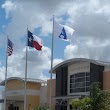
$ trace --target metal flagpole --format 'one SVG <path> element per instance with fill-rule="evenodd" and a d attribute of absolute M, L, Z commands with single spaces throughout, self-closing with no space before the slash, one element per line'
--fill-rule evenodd
<path fill-rule="evenodd" d="M 51 56 L 51 67 L 50 80 L 50 109 L 52 106 L 52 74 L 53 62 L 53 52 L 54 40 L 54 14 L 53 16 L 53 26 L 52 39 L 52 43 Z"/>
<path fill-rule="evenodd" d="M 6 56 L 6 65 L 5 78 L 5 86 L 4 99 L 4 110 L 6 110 L 6 91 L 7 79 L 7 66 L 8 54 L 7 55 L 8 49 L 8 35 L 7 37 L 7 43 Z"/>
<path fill-rule="evenodd" d="M 28 40 L 28 25 L 27 28 L 27 32 L 26 45 L 26 57 L 25 61 L 26 59 L 25 66 L 25 83 L 24 87 L 25 85 L 24 90 L 24 110 L 26 110 L 26 107 L 27 103 L 26 105 L 27 101 L 27 97 L 26 99 L 27 92 L 26 88 L 27 82 L 27 54 L 28 48 L 27 50 Z"/>

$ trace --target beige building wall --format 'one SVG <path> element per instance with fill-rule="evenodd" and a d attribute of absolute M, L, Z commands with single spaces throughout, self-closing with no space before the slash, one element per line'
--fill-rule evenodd
<path fill-rule="evenodd" d="M 7 83 L 7 90 L 16 90 L 24 88 L 24 82 L 22 80 L 18 80 L 14 79 L 13 80 L 9 80 Z"/>
<path fill-rule="evenodd" d="M 6 108 L 8 110 L 8 108 L 12 102 L 14 106 L 19 106 L 19 110 L 23 110 L 24 108 L 24 81 L 22 80 L 12 79 L 8 81 L 7 84 L 7 99 L 10 100 L 14 100 L 11 102 L 7 103 Z M 26 95 L 27 101 L 27 110 L 32 110 L 32 108 L 34 108 L 40 105 L 40 93 L 41 83 L 31 82 L 27 82 L 27 88 L 26 86 L 27 90 L 27 97 Z"/>
<path fill-rule="evenodd" d="M 40 96 L 33 96 L 27 95 L 27 110 L 31 110 L 34 109 L 39 106 L 40 102 Z"/>
<path fill-rule="evenodd" d="M 103 89 L 106 90 L 110 90 L 110 71 L 104 71 L 103 74 Z"/>
<path fill-rule="evenodd" d="M 41 86 L 41 83 L 28 82 L 27 83 L 27 89 L 38 90 L 40 90 Z"/>
<path fill-rule="evenodd" d="M 47 80 L 47 105 L 49 106 L 50 93 L 50 80 Z M 56 87 L 55 89 L 56 85 L 56 80 L 54 79 L 52 79 L 52 97 L 55 97 Z M 55 101 L 56 100 L 52 99 L 52 110 L 56 109 L 55 108 Z"/>

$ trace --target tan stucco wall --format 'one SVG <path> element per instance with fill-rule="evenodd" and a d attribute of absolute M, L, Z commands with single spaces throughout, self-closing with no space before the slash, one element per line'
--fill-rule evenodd
<path fill-rule="evenodd" d="M 105 71 L 107 72 L 103 72 L 103 89 L 106 90 L 110 90 L 110 71 Z"/>
<path fill-rule="evenodd" d="M 13 80 L 9 80 L 7 83 L 7 90 L 16 90 L 24 88 L 24 84 L 22 80 L 18 80 L 12 79 Z"/>
<path fill-rule="evenodd" d="M 39 83 L 27 82 L 27 89 L 38 90 L 40 90 L 41 84 Z"/>
<path fill-rule="evenodd" d="M 10 90 L 14 90 L 23 89 L 24 87 L 24 81 L 20 80 L 11 79 L 13 80 L 9 80 L 7 83 L 7 89 Z M 27 82 L 27 89 L 38 90 L 40 90 L 41 84 L 39 83 L 31 82 Z"/>
<path fill-rule="evenodd" d="M 24 96 L 23 95 L 19 95 L 17 96 L 7 96 L 8 101 L 9 100 L 13 100 L 22 101 L 24 100 Z"/>
<path fill-rule="evenodd" d="M 20 80 L 12 79 L 13 80 L 9 80 L 7 83 L 7 91 L 22 90 L 24 89 L 24 81 Z M 33 95 L 27 95 L 27 110 L 31 110 L 31 108 L 34 108 L 40 105 L 40 94 L 39 96 Z M 24 108 L 24 95 L 19 95 L 15 96 L 8 96 L 7 99 L 15 100 L 19 100 L 23 102 L 16 102 L 14 103 L 13 101 L 14 106 L 19 106 L 19 110 L 23 110 Z M 41 84 L 42 83 L 28 82 L 27 82 L 27 89 L 30 90 L 39 90 L 40 92 Z M 9 104 L 11 103 L 8 103 L 6 108 L 8 109 L 6 110 L 8 110 Z"/>
<path fill-rule="evenodd" d="M 39 106 L 40 102 L 40 97 L 38 96 L 32 96 L 28 95 L 27 98 L 27 110 L 31 110 L 31 108 L 37 108 L 35 107 Z"/>

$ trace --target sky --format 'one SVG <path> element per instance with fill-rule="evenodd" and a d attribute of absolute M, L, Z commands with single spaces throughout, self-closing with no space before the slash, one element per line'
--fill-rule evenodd
<path fill-rule="evenodd" d="M 68 59 L 75 58 L 88 58 L 96 60 L 106 61 L 109 62 L 110 60 L 110 30 L 109 32 L 110 26 L 110 1 L 108 0 L 59 0 L 61 1 L 53 0 L 0 0 L 0 81 L 5 80 L 6 54 L 6 49 L 7 43 L 6 38 L 9 37 L 14 44 L 14 49 L 12 55 L 8 57 L 8 72 L 7 70 L 8 77 L 25 77 L 25 58 L 26 48 L 27 26 L 28 24 L 28 29 L 43 40 L 43 46 L 42 51 L 37 51 L 34 49 L 29 48 L 28 51 L 28 65 L 27 63 L 28 68 L 27 70 L 28 78 L 41 79 L 46 80 L 50 78 L 49 69 L 50 71 L 51 65 L 50 67 L 51 61 L 51 50 L 52 32 L 52 28 L 53 24 L 52 20 L 54 14 L 54 20 L 63 25 L 69 26 L 75 30 L 72 36 L 71 42 L 67 42 L 60 39 L 56 37 L 54 39 L 53 62 L 53 66 L 54 66 L 63 61 Z"/>

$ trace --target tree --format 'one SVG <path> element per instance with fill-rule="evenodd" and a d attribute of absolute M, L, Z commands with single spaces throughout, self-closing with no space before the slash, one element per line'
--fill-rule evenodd
<path fill-rule="evenodd" d="M 91 100 L 92 102 L 91 98 L 87 97 L 82 98 L 84 99 L 73 99 L 72 102 L 72 106 L 73 110 L 90 110 L 91 106 Z"/>
<path fill-rule="evenodd" d="M 92 110 L 110 110 L 110 92 L 108 91 L 101 90 L 100 87 L 101 84 L 97 82 L 94 82 L 90 87 L 90 96 L 92 100 L 91 107 L 92 105 Z"/>
<path fill-rule="evenodd" d="M 100 83 L 97 82 L 93 83 L 90 87 L 90 97 L 85 97 L 81 99 L 73 99 L 72 102 L 72 106 L 73 110 L 77 110 L 75 109 L 82 110 L 110 110 L 110 92 L 109 91 L 105 91 L 100 89 Z"/>
<path fill-rule="evenodd" d="M 39 106 L 34 109 L 35 110 L 51 110 L 50 107 L 49 107 L 45 105 L 43 106 L 44 105 L 40 106 Z"/>

